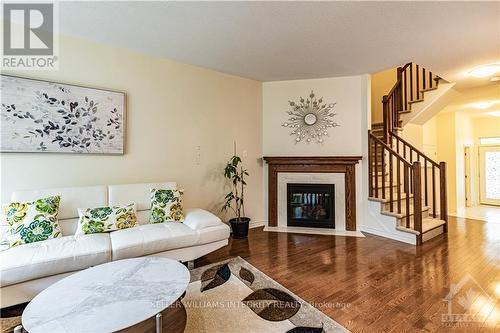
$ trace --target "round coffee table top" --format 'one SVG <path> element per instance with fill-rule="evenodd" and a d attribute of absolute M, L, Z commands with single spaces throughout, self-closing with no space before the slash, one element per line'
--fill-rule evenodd
<path fill-rule="evenodd" d="M 157 257 L 144 257 L 110 262 L 81 271 L 67 277 L 50 286 L 35 297 L 28 305 L 22 314 L 22 323 L 24 328 L 31 333 L 42 332 L 111 332 L 130 327 L 156 315 L 172 304 L 185 292 L 190 280 L 190 274 L 187 268 L 179 262 L 169 259 Z"/>

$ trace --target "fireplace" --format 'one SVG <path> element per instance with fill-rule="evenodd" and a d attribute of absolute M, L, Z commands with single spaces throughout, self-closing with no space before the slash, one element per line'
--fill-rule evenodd
<path fill-rule="evenodd" d="M 287 183 L 287 225 L 297 227 L 330 228 L 335 228 L 335 207 L 334 200 L 335 184 L 311 184 Z"/>

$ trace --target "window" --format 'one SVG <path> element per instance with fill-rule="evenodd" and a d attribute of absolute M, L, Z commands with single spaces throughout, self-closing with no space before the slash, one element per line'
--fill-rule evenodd
<path fill-rule="evenodd" d="M 479 138 L 479 141 L 481 145 L 500 145 L 500 137 L 491 137 L 487 138 Z"/>

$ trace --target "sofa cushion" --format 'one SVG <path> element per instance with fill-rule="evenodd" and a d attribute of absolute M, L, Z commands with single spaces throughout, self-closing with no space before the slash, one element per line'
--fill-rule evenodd
<path fill-rule="evenodd" d="M 109 197 L 109 205 L 123 205 L 134 201 L 137 211 L 149 210 L 151 206 L 150 194 L 151 188 L 177 189 L 177 184 L 174 182 L 162 182 L 160 183 L 129 184 L 119 185 L 111 185 L 108 187 Z M 87 207 L 98 207 L 96 206 L 84 206 Z"/>
<path fill-rule="evenodd" d="M 214 226 L 220 225 L 222 222 L 220 218 L 210 212 L 202 209 L 196 208 L 192 208 L 190 209 L 185 209 L 185 219 L 183 223 L 189 227 L 194 230 L 198 230 L 209 227 Z"/>
<path fill-rule="evenodd" d="M 85 269 L 89 267 L 111 261 L 111 244 L 109 234 L 92 234 L 94 235 L 69 236 L 18 246 L 0 252 L 0 283 L 2 287 L 13 284 L 34 279 L 57 274 Z"/>
<path fill-rule="evenodd" d="M 197 243 L 194 245 L 201 245 L 210 243 L 222 240 L 228 239 L 230 235 L 230 227 L 227 225 L 221 222 L 219 225 L 208 227 L 201 230 L 197 230 L 199 237 Z"/>
<path fill-rule="evenodd" d="M 112 259 L 117 260 L 127 258 L 138 257 L 165 251 L 173 249 L 191 246 L 195 245 L 198 239 L 198 233 L 181 223 L 175 222 L 167 222 L 163 223 L 142 225 L 134 228 L 115 231 L 110 234 L 112 250 Z"/>
<path fill-rule="evenodd" d="M 89 186 L 87 187 L 75 187 L 59 188 L 13 192 L 12 194 L 11 201 L 16 202 L 35 200 L 39 198 L 57 195 L 61 196 L 61 200 L 59 208 L 58 219 L 63 219 L 78 218 L 78 208 L 85 207 L 99 207 L 108 205 L 107 198 L 107 190 L 106 186 Z"/>

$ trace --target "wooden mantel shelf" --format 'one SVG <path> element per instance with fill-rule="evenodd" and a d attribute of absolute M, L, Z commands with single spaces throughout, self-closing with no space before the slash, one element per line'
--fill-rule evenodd
<path fill-rule="evenodd" d="M 262 158 L 269 164 L 295 164 L 293 165 L 302 164 L 356 164 L 363 158 L 360 156 L 266 156 Z"/>
<path fill-rule="evenodd" d="M 277 195 L 277 185 L 278 173 L 283 172 L 310 173 L 343 173 L 345 178 L 345 204 L 346 230 L 352 231 L 356 231 L 356 195 L 355 172 L 355 165 L 363 158 L 360 156 L 266 156 L 262 158 L 269 164 L 268 179 L 268 212 L 269 226 L 277 226 L 278 222 Z"/>

